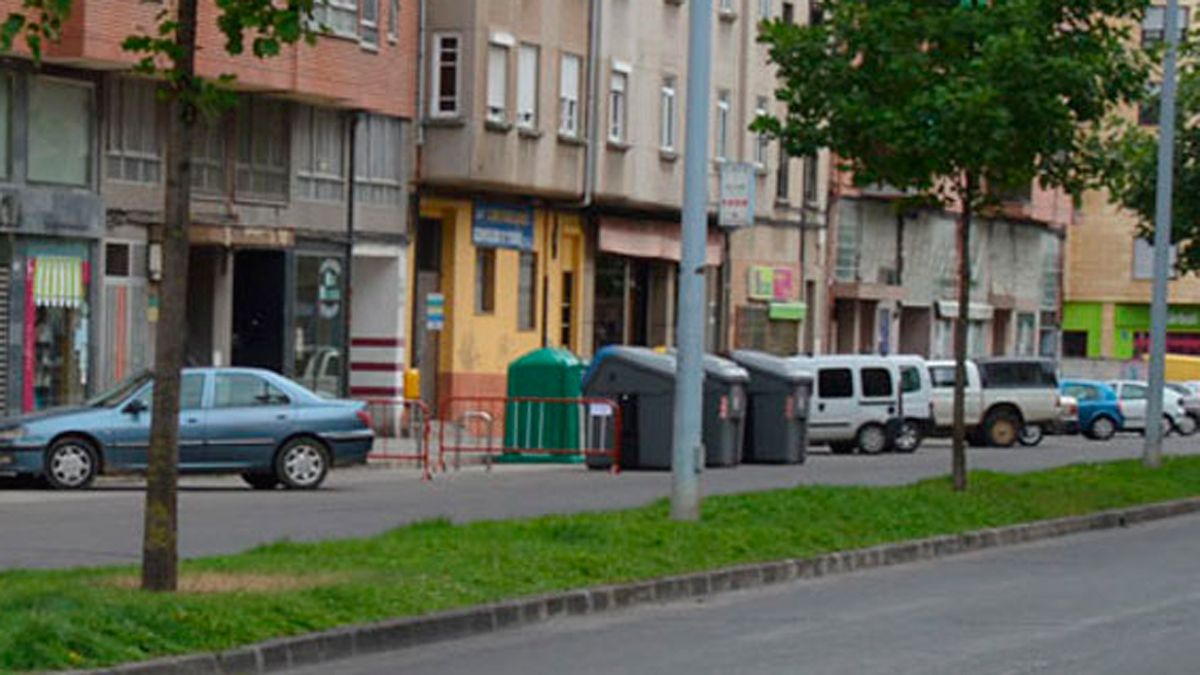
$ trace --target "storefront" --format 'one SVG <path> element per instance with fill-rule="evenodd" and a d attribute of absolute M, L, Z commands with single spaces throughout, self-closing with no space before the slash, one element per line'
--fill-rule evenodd
<path fill-rule="evenodd" d="M 1068 303 L 1064 307 L 1063 339 L 1063 356 L 1079 358 L 1110 358 L 1124 360 L 1140 358 L 1149 351 L 1151 322 L 1149 305 L 1140 304 Z M 1168 320 L 1167 349 L 1171 354 L 1200 355 L 1200 305 L 1172 305 L 1169 309 Z M 1111 343 L 1105 345 L 1106 337 Z"/>

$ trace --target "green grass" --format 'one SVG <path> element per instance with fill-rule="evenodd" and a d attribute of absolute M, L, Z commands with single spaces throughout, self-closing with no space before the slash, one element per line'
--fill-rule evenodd
<path fill-rule="evenodd" d="M 653 577 L 749 562 L 805 556 L 890 542 L 1200 495 L 1200 458 L 1169 458 L 1161 471 L 1148 471 L 1135 462 L 1080 465 L 1018 476 L 974 472 L 969 493 L 953 494 L 946 478 L 900 487 L 806 487 L 707 499 L 702 523 L 671 523 L 666 502 L 624 511 L 454 525 L 441 521 L 414 524 L 371 538 L 310 543 L 277 542 L 242 554 L 186 562 L 184 573 L 275 575 L 310 578 L 319 585 L 303 589 L 212 594 L 154 595 L 114 586 L 113 578 L 135 573 L 129 568 L 0 572 L 0 671 L 94 667 L 170 654 L 223 649 L 262 640 L 360 622 L 417 614 L 543 592 Z"/>

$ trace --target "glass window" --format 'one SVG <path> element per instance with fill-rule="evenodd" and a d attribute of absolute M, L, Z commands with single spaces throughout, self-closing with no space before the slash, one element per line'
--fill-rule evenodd
<path fill-rule="evenodd" d="M 1162 42 L 1166 34 L 1166 6 L 1159 5 L 1147 7 L 1142 23 L 1142 45 L 1147 46 Z M 1179 33 L 1181 37 L 1186 33 L 1189 26 L 1190 15 L 1187 7 L 1179 7 Z"/>
<path fill-rule="evenodd" d="M 908 393 L 920 391 L 921 387 L 921 378 L 919 369 L 914 366 L 905 366 L 900 368 L 901 380 L 901 389 L 902 393 Z"/>
<path fill-rule="evenodd" d="M 518 294 L 518 330 L 526 331 L 535 330 L 536 324 L 537 294 L 536 290 L 537 278 L 537 253 L 522 251 L 519 255 Z"/>
<path fill-rule="evenodd" d="M 615 142 L 624 142 L 626 134 L 626 116 L 628 76 L 625 72 L 613 71 L 611 76 L 610 93 L 610 116 L 609 139 Z"/>
<path fill-rule="evenodd" d="M 403 146 L 402 121 L 397 118 L 371 114 L 366 116 L 358 128 L 357 139 L 355 181 L 356 201 L 382 205 L 399 205 L 402 200 L 402 181 L 403 169 L 402 152 Z"/>
<path fill-rule="evenodd" d="M 893 395 L 893 384 L 891 375 L 888 370 L 881 368 L 864 368 L 861 372 L 862 389 L 864 397 L 886 397 Z"/>
<path fill-rule="evenodd" d="M 400 7 L 400 0 L 390 0 L 389 4 L 390 8 L 388 19 L 388 34 L 389 40 L 394 42 L 398 36 L 398 31 Z"/>
<path fill-rule="evenodd" d="M 433 117 L 453 117 L 460 114 L 459 93 L 459 74 L 461 39 L 457 34 L 434 34 L 434 39 L 431 94 L 433 98 L 431 113 Z"/>
<path fill-rule="evenodd" d="M 284 392 L 260 376 L 248 373 L 218 373 L 215 377 L 213 408 L 232 408 L 286 405 L 290 401 Z"/>
<path fill-rule="evenodd" d="M 228 190 L 226 168 L 227 164 L 225 136 L 226 129 L 222 118 L 209 119 L 202 118 L 196 122 L 193 133 L 192 166 L 192 186 L 198 193 L 216 195 L 226 194 Z"/>
<path fill-rule="evenodd" d="M 495 307 L 495 249 L 476 249 L 475 284 L 475 314 L 493 314 Z"/>
<path fill-rule="evenodd" d="M 755 136 L 754 162 L 757 167 L 765 169 L 768 159 L 768 153 L 770 142 L 769 138 L 765 133 L 760 133 Z M 768 98 L 759 96 L 756 102 L 755 119 L 768 116 Z"/>
<path fill-rule="evenodd" d="M 314 0 L 313 15 L 314 20 L 321 29 L 328 30 L 336 34 L 351 37 L 356 36 L 356 26 L 358 19 L 358 13 L 357 0 Z"/>
<path fill-rule="evenodd" d="M 805 203 L 811 205 L 817 203 L 819 198 L 818 189 L 818 181 L 819 175 L 818 160 L 816 156 L 806 156 L 804 160 L 803 192 Z"/>
<path fill-rule="evenodd" d="M 245 196 L 275 201 L 286 200 L 288 193 L 288 174 L 289 126 L 287 104 L 281 101 L 249 97 L 245 97 L 237 115 L 237 140 L 236 185 L 238 193 Z"/>
<path fill-rule="evenodd" d="M 1120 397 L 1123 400 L 1143 400 L 1147 398 L 1147 388 L 1140 385 L 1127 384 L 1122 387 Z"/>
<path fill-rule="evenodd" d="M 33 374 L 24 383 L 22 408 L 25 412 L 81 403 L 88 385 L 89 363 L 89 328 L 88 279 L 84 272 L 85 259 L 81 256 L 37 256 L 27 260 L 27 283 L 32 283 L 33 312 L 24 319 L 33 323 L 25 328 L 32 339 L 24 348 L 25 372 Z"/>
<path fill-rule="evenodd" d="M 663 83 L 660 94 L 660 146 L 662 150 L 673 151 L 676 146 L 676 90 L 675 85 L 676 81 L 674 77 L 666 77 Z"/>
<path fill-rule="evenodd" d="M 11 77 L 0 73 L 0 177 L 7 177 L 9 173 L 10 148 L 11 92 Z"/>
<path fill-rule="evenodd" d="M 716 117 L 715 150 L 715 158 L 719 161 L 727 160 L 728 150 L 728 132 L 730 112 L 730 93 L 726 90 L 721 90 L 718 94 Z"/>
<path fill-rule="evenodd" d="M 162 147 L 159 123 L 159 110 L 155 83 L 127 78 L 113 78 L 108 95 L 108 112 L 106 122 L 106 165 L 108 178 L 134 182 L 156 183 L 161 179 L 162 165 Z"/>
<path fill-rule="evenodd" d="M 491 122 L 502 123 L 507 122 L 507 93 L 509 50 L 506 46 L 493 43 L 488 45 L 487 98 L 486 119 Z"/>
<path fill-rule="evenodd" d="M 771 16 L 771 0 L 758 0 L 758 12 L 760 20 L 768 20 Z"/>
<path fill-rule="evenodd" d="M 560 78 L 560 121 L 559 132 L 564 135 L 571 136 L 577 136 L 579 132 L 579 104 L 580 76 L 582 60 L 578 55 L 570 54 L 563 54 L 561 59 Z"/>
<path fill-rule="evenodd" d="M 191 410 L 200 409 L 203 404 L 203 397 L 205 376 L 201 373 L 187 373 L 182 378 L 180 385 L 180 410 Z M 151 410 L 153 405 L 153 395 L 154 385 L 152 384 L 144 389 L 136 398 L 147 410 Z"/>
<path fill-rule="evenodd" d="M 850 369 L 823 369 L 819 371 L 818 378 L 817 397 L 825 399 L 853 398 L 852 374 Z"/>
<path fill-rule="evenodd" d="M 294 378 L 303 385 L 314 392 L 334 397 L 342 395 L 343 387 L 342 354 L 345 347 L 344 267 L 342 258 L 332 256 L 298 255 L 296 259 L 296 289 L 293 333 L 296 358 Z"/>
<path fill-rule="evenodd" d="M 33 77 L 30 82 L 28 149 L 28 177 L 29 181 L 83 186 L 88 184 L 91 158 L 91 88 L 85 85 L 41 77 Z"/>
<path fill-rule="evenodd" d="M 294 150 L 294 160 L 296 164 L 298 196 L 302 199 L 337 202 L 342 201 L 345 189 L 344 150 L 344 125 L 337 110 L 307 106 L 300 106 L 297 112 L 297 141 Z"/>
<path fill-rule="evenodd" d="M 531 129 L 537 127 L 538 93 L 538 86 L 540 63 L 540 52 L 538 46 L 523 43 L 519 48 L 518 55 L 516 118 L 517 125 L 523 128 Z"/>
<path fill-rule="evenodd" d="M 934 388 L 952 388 L 955 384 L 955 368 L 950 366 L 940 366 L 938 367 L 930 367 L 929 370 L 932 382 Z"/>
<path fill-rule="evenodd" d="M 776 199 L 780 202 L 788 202 L 790 199 L 790 157 L 781 144 L 779 155 L 779 162 L 776 173 Z M 839 232 L 848 228 L 838 228 Z"/>
<path fill-rule="evenodd" d="M 379 37 L 379 0 L 358 0 L 361 6 L 360 19 L 360 38 L 365 45 L 374 47 L 378 45 Z"/>

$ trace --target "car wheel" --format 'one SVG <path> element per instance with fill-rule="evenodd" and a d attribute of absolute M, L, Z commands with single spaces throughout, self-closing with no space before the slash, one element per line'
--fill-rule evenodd
<path fill-rule="evenodd" d="M 1018 442 L 1022 425 L 1016 415 L 1009 411 L 1001 409 L 990 413 L 984 424 L 984 434 L 987 444 L 994 447 L 1007 448 L 1011 447 Z"/>
<path fill-rule="evenodd" d="M 1031 425 L 1024 425 L 1021 429 L 1018 439 L 1019 443 L 1025 447 L 1034 447 L 1040 444 L 1044 440 L 1045 434 L 1042 425 L 1033 424 Z"/>
<path fill-rule="evenodd" d="M 905 454 L 910 454 L 915 452 L 921 445 L 923 438 L 919 425 L 912 421 L 903 421 L 897 432 L 894 442 L 894 447 L 897 452 Z"/>
<path fill-rule="evenodd" d="M 270 490 L 278 486 L 280 482 L 278 478 L 273 474 L 253 473 L 243 473 L 242 478 L 249 486 L 256 490 Z"/>
<path fill-rule="evenodd" d="M 88 487 L 99 473 L 99 454 L 89 441 L 76 437 L 65 437 L 54 442 L 46 452 L 44 472 L 44 478 L 51 488 L 62 490 L 81 489 Z"/>
<path fill-rule="evenodd" d="M 1105 416 L 1095 418 L 1091 424 L 1088 431 L 1088 435 L 1091 439 L 1099 441 L 1107 441 L 1113 438 L 1117 431 L 1116 423 L 1110 418 Z"/>
<path fill-rule="evenodd" d="M 313 438 L 301 437 L 287 442 L 280 450 L 276 459 L 276 477 L 287 489 L 317 489 L 323 482 L 329 470 L 329 454 L 321 442 Z"/>
<path fill-rule="evenodd" d="M 859 431 L 856 438 L 857 446 L 861 452 L 865 454 L 874 455 L 882 452 L 887 449 L 889 439 L 886 430 L 881 426 L 877 424 L 869 424 L 862 427 Z"/>
<path fill-rule="evenodd" d="M 1185 414 L 1178 419 L 1174 421 L 1173 426 L 1174 430 L 1180 435 L 1186 437 L 1194 435 L 1197 431 L 1198 427 L 1196 418 L 1189 414 Z"/>
<path fill-rule="evenodd" d="M 852 453 L 854 449 L 854 444 L 845 442 L 831 442 L 829 446 L 831 453 L 837 455 L 847 455 Z"/>

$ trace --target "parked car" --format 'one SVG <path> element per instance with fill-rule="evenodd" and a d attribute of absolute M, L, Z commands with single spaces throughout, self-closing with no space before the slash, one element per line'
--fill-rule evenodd
<path fill-rule="evenodd" d="M 899 369 L 900 385 L 900 422 L 893 444 L 895 450 L 902 453 L 913 453 L 919 448 L 923 440 L 932 430 L 934 422 L 933 417 L 933 385 L 926 362 L 922 357 L 910 355 L 898 355 L 891 357 Z"/>
<path fill-rule="evenodd" d="M 899 402 L 900 378 L 898 364 L 884 356 L 820 356 L 816 357 L 795 357 L 794 361 L 800 363 L 813 372 L 816 385 L 809 412 L 809 441 L 814 444 L 827 444 L 835 454 L 848 454 L 856 448 L 864 454 L 878 454 L 888 449 L 894 441 L 899 423 Z"/>
<path fill-rule="evenodd" d="M 1011 357 L 997 357 L 967 361 L 967 385 L 964 411 L 969 440 L 975 445 L 989 445 L 997 447 L 1010 447 L 1020 441 L 1032 444 L 1040 443 L 1042 430 L 1055 423 L 1059 415 L 1059 397 L 1055 362 L 1046 359 Z M 933 409 L 938 434 L 947 434 L 953 425 L 954 362 L 936 360 L 928 365 L 934 386 Z"/>
<path fill-rule="evenodd" d="M 1060 392 L 1058 408 L 1058 415 L 1054 423 L 1045 428 L 1036 428 L 1029 426 L 1023 427 L 1020 442 L 1027 446 L 1031 445 L 1030 439 L 1036 439 L 1039 443 L 1043 435 L 1075 435 L 1080 433 L 1079 412 L 1079 400 L 1074 396 L 1062 393 L 1060 387 Z"/>
<path fill-rule="evenodd" d="M 1193 424 L 1200 428 L 1200 387 L 1200 383 L 1179 383 L 1173 382 L 1166 385 L 1169 389 L 1181 395 L 1181 403 L 1185 411 Z"/>
<path fill-rule="evenodd" d="M 280 485 L 293 489 L 315 489 L 322 484 L 332 466 L 364 463 L 373 443 L 372 421 L 362 402 L 325 399 L 272 371 L 238 368 L 185 369 L 182 379 L 179 442 L 179 468 L 182 473 L 238 473 L 255 489 L 270 489 Z M 0 421 L 0 474 L 41 476 L 55 489 L 87 488 L 100 473 L 136 472 L 146 470 L 154 382 L 146 372 L 129 379 L 80 407 L 55 409 Z"/>
<path fill-rule="evenodd" d="M 1100 381 L 1076 379 L 1071 379 L 1060 382 L 1060 392 L 1065 396 L 1075 397 L 1078 407 L 1078 422 L 1079 430 L 1090 439 L 1104 441 L 1111 439 L 1117 432 L 1125 426 L 1125 418 L 1118 400 L 1117 392 L 1110 386 Z"/>
<path fill-rule="evenodd" d="M 1125 419 L 1124 430 L 1145 432 L 1148 423 L 1147 416 L 1149 384 L 1143 381 L 1125 380 L 1116 380 L 1108 383 L 1116 391 Z M 1194 434 L 1196 430 L 1195 421 L 1186 413 L 1182 403 L 1182 396 L 1168 388 L 1163 391 L 1163 416 L 1160 422 L 1165 435 L 1175 431 L 1185 436 Z"/>

